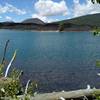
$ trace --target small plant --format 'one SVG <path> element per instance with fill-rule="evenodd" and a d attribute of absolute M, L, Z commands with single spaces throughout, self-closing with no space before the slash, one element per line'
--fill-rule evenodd
<path fill-rule="evenodd" d="M 96 27 L 95 27 L 93 31 L 94 36 L 99 36 L 100 34 L 100 28 Z"/>
<path fill-rule="evenodd" d="M 1 100 L 1 98 L 8 98 L 6 97 L 10 98 L 9 97 L 11 98 L 6 100 L 30 100 L 30 97 L 34 95 L 34 91 L 37 85 L 35 82 L 30 82 L 30 80 L 28 81 L 26 86 L 24 90 L 24 87 L 22 85 L 20 80 L 23 73 L 23 71 L 18 70 L 14 68 L 9 74 L 9 70 L 12 64 L 16 57 L 17 52 L 15 49 L 15 51 L 10 62 L 9 63 L 5 72 L 5 74 L 3 69 L 4 67 L 4 63 L 6 52 L 7 47 L 8 43 L 7 41 L 6 46 L 4 50 L 4 55 L 0 65 L 0 99 Z M 25 96 L 23 98 L 21 97 L 17 97 L 21 95 Z M 2 99 L 4 100 L 6 99 Z"/>
<path fill-rule="evenodd" d="M 9 96 L 13 97 L 15 95 L 16 97 L 19 93 L 20 95 L 22 91 L 21 90 L 22 86 L 21 88 L 20 81 L 18 80 L 12 80 L 11 82 L 7 84 L 4 88 L 5 92 L 5 96 Z"/>
<path fill-rule="evenodd" d="M 93 97 L 95 97 L 95 100 L 100 100 L 100 92 L 95 91 L 93 94 Z"/>
<path fill-rule="evenodd" d="M 4 65 L 2 64 L 0 64 L 0 77 L 2 77 L 4 73 L 3 72 Z"/>
<path fill-rule="evenodd" d="M 33 82 L 30 82 L 27 92 L 29 94 L 33 96 L 34 96 L 35 91 L 37 88 L 37 83 L 35 81 L 31 81 Z"/>
<path fill-rule="evenodd" d="M 97 60 L 96 62 L 96 66 L 99 67 L 100 67 L 100 60 Z"/>
<path fill-rule="evenodd" d="M 17 94 L 21 93 L 21 86 L 20 79 L 17 77 L 19 77 L 19 73 L 21 73 L 17 70 L 13 70 L 10 75 L 10 77 L 8 77 L 8 72 L 10 67 L 16 56 L 16 52 L 14 52 L 14 54 L 10 62 L 7 67 L 4 77 L 2 76 L 0 84 L 1 94 L 1 96 L 5 96 L 3 97 L 8 96 L 14 97 L 13 96 L 13 95 L 17 95 Z M 2 90 L 3 88 L 3 92 Z M 1 71 L 2 73 L 2 70 Z"/>
<path fill-rule="evenodd" d="M 11 71 L 9 76 L 10 78 L 20 80 L 21 76 L 23 75 L 23 71 L 17 70 L 19 69 L 13 68 L 15 69 L 11 69 L 13 70 Z"/>

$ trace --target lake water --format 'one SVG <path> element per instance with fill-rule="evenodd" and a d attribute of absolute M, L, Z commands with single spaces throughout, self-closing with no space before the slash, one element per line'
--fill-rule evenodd
<path fill-rule="evenodd" d="M 48 92 L 66 90 L 71 90 L 83 88 L 86 88 L 87 84 L 91 84 L 91 87 L 95 87 L 100 88 L 100 77 L 96 75 L 98 74 L 96 73 L 100 72 L 100 68 L 97 68 L 95 64 L 96 60 L 100 59 L 100 37 L 94 37 L 92 33 L 88 32 L 65 32 L 61 33 L 57 32 L 32 32 L 28 31 L 0 30 L 0 58 L 2 57 L 5 41 L 9 39 L 10 41 L 8 48 L 6 57 L 6 61 L 9 61 L 11 58 L 15 49 L 17 49 L 17 56 L 15 61 L 13 64 L 12 68 L 17 67 L 15 68 L 21 69 L 24 71 L 23 80 L 25 84 L 28 79 L 31 79 L 37 81 L 39 86 L 38 85 L 38 90 L 41 92 Z"/>

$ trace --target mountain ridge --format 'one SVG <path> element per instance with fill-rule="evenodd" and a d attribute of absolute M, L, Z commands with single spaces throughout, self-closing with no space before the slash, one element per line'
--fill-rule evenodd
<path fill-rule="evenodd" d="M 91 14 L 78 17 L 73 18 L 66 20 L 64 20 L 56 22 L 55 23 L 63 22 L 66 23 L 71 23 L 79 25 L 84 25 L 85 23 L 85 26 L 87 22 L 87 25 L 89 24 L 94 25 L 99 25 L 100 27 L 100 19 L 99 21 L 100 17 L 100 13 L 96 13 L 98 14 Z M 91 22 L 88 23 L 88 21 L 89 21 Z M 90 20 L 92 20 L 92 21 L 90 21 Z M 84 20 L 85 22 L 83 22 Z M 94 19 L 95 19 L 95 20 L 94 21 Z M 94 23 L 93 24 L 93 22 L 94 22 Z"/>
<path fill-rule="evenodd" d="M 28 18 L 30 19 L 26 19 L 20 23 L 26 23 L 26 24 L 30 23 L 37 24 L 43 24 L 45 23 L 41 20 L 37 18 Z"/>
<path fill-rule="evenodd" d="M 11 29 L 26 30 L 41 31 L 59 31 L 61 28 L 61 31 L 86 31 L 93 30 L 93 28 L 98 27 L 100 28 L 100 13 L 96 14 L 82 16 L 75 18 L 64 20 L 56 22 L 46 23 L 37 18 L 30 18 L 23 21 L 19 23 L 11 23 L 3 22 L 5 23 L 0 23 L 0 29 Z"/>

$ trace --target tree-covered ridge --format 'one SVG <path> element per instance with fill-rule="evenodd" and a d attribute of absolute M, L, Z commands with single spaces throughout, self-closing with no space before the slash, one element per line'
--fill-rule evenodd
<path fill-rule="evenodd" d="M 98 3 L 100 4 L 100 0 L 91 0 L 93 4 L 97 2 Z"/>

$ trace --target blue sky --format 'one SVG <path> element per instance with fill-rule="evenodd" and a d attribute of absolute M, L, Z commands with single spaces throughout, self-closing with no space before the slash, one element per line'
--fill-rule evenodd
<path fill-rule="evenodd" d="M 93 4 L 89 1 L 91 0 L 0 0 L 0 22 L 5 21 L 14 21 L 19 22 L 25 19 L 30 18 L 39 18 L 44 21 L 46 22 L 50 22 L 64 19 L 67 19 L 80 16 L 89 14 L 100 13 L 100 5 L 98 4 Z"/>

